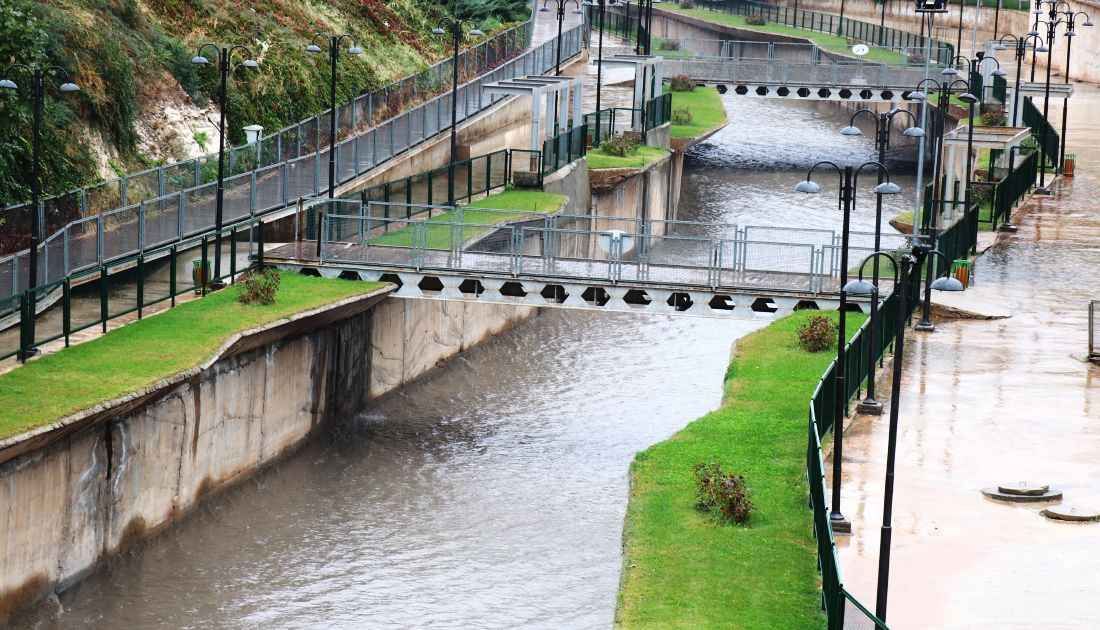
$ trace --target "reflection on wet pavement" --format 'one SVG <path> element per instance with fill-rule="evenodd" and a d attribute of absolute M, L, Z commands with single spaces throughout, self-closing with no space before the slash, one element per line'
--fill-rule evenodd
<path fill-rule="evenodd" d="M 1100 369 L 1081 360 L 1087 352 L 1087 302 L 1100 296 L 1100 214 L 1094 196 L 1100 172 L 1100 89 L 1078 84 L 1071 109 L 1068 152 L 1077 153 L 1077 177 L 1063 182 L 1055 199 L 1040 201 L 1019 220 L 1019 233 L 1007 237 L 978 260 L 972 298 L 1012 312 L 1007 320 L 941 322 L 933 334 L 909 333 L 901 402 L 888 620 L 891 628 L 1100 628 L 1098 564 L 1100 560 L 1100 526 L 1051 522 L 1038 515 L 1042 505 L 1010 505 L 983 498 L 981 487 L 1025 479 L 1061 487 L 1068 501 L 1100 502 L 1096 465 L 1100 450 Z M 862 602 L 874 603 L 888 422 L 883 418 L 857 418 L 846 434 L 842 508 L 857 532 L 840 551 L 846 585 Z M 1052 102 L 1051 120 L 1060 120 L 1061 110 Z"/>

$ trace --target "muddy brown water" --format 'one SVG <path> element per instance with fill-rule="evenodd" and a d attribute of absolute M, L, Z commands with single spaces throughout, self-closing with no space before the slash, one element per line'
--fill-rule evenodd
<path fill-rule="evenodd" d="M 635 453 L 664 438 L 718 404 L 731 342 L 768 321 L 722 320 L 547 310 L 541 316 L 475 349 L 318 437 L 292 458 L 219 498 L 136 552 L 126 554 L 60 596 L 61 609 L 47 603 L 21 625 L 39 628 L 292 628 L 310 627 L 553 628 L 604 628 L 612 624 L 621 563 L 621 533 L 628 492 L 628 466 Z M 725 97 L 733 124 L 689 157 L 681 218 L 839 228 L 834 192 L 812 197 L 789 192 L 816 158 L 855 161 L 871 158 L 870 140 L 839 137 L 848 115 L 809 105 Z M 873 204 L 857 209 L 856 226 L 873 227 Z M 888 213 L 910 203 L 908 195 L 889 201 Z"/>

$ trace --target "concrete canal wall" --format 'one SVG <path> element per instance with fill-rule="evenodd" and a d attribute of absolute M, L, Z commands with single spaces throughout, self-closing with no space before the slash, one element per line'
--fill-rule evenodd
<path fill-rule="evenodd" d="M 166 528 L 211 496 L 288 454 L 332 419 L 346 418 L 459 353 L 538 313 L 533 307 L 387 298 L 374 293 L 238 335 L 202 366 L 115 401 L 65 419 L 38 433 L 0 442 L 0 590 L 0 626 L 15 611 L 76 583 L 106 558 Z"/>

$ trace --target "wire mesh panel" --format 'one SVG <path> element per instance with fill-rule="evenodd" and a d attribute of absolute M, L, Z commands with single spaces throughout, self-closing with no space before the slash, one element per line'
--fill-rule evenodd
<path fill-rule="evenodd" d="M 136 252 L 140 249 L 140 205 L 133 205 L 104 214 L 102 220 L 102 227 L 104 234 L 102 249 L 102 259 L 110 259 Z"/>
<path fill-rule="evenodd" d="M 205 230 L 214 225 L 216 206 L 216 184 L 208 184 L 203 186 L 189 190 L 186 194 L 186 203 L 184 208 L 183 229 L 184 234 L 193 234 Z"/>
<path fill-rule="evenodd" d="M 284 177 L 285 169 L 283 165 L 277 164 L 255 172 L 255 209 L 257 213 L 262 212 L 285 205 L 287 200 L 284 196 Z"/>
<path fill-rule="evenodd" d="M 250 216 L 252 200 L 252 173 L 246 173 L 225 180 L 224 186 L 223 201 L 222 225 Z"/>
<path fill-rule="evenodd" d="M 21 296 L 17 295 L 0 298 L 0 316 L 11 317 L 11 321 L 14 325 L 4 330 L 0 330 L 0 360 L 6 359 L 18 353 L 20 345 L 20 329 L 19 322 L 21 303 Z"/>
<path fill-rule="evenodd" d="M 136 275 L 134 261 L 130 261 L 107 270 L 109 275 L 106 280 L 106 286 L 108 298 L 107 318 L 111 319 L 125 315 L 137 310 L 137 292 Z"/>

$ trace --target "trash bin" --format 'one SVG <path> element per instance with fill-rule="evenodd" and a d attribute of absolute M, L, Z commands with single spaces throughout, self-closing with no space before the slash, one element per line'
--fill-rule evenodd
<path fill-rule="evenodd" d="M 972 264 L 970 260 L 960 259 L 952 262 L 951 275 L 962 283 L 965 288 L 969 288 L 971 278 Z"/>
<path fill-rule="evenodd" d="M 210 276 L 210 265 L 209 260 L 200 258 L 192 260 L 192 277 L 195 295 L 201 295 L 203 292 L 203 287 L 208 284 Z"/>
<path fill-rule="evenodd" d="M 1074 177 L 1075 163 L 1076 159 L 1075 154 L 1067 153 L 1064 158 L 1062 175 L 1066 177 Z"/>

